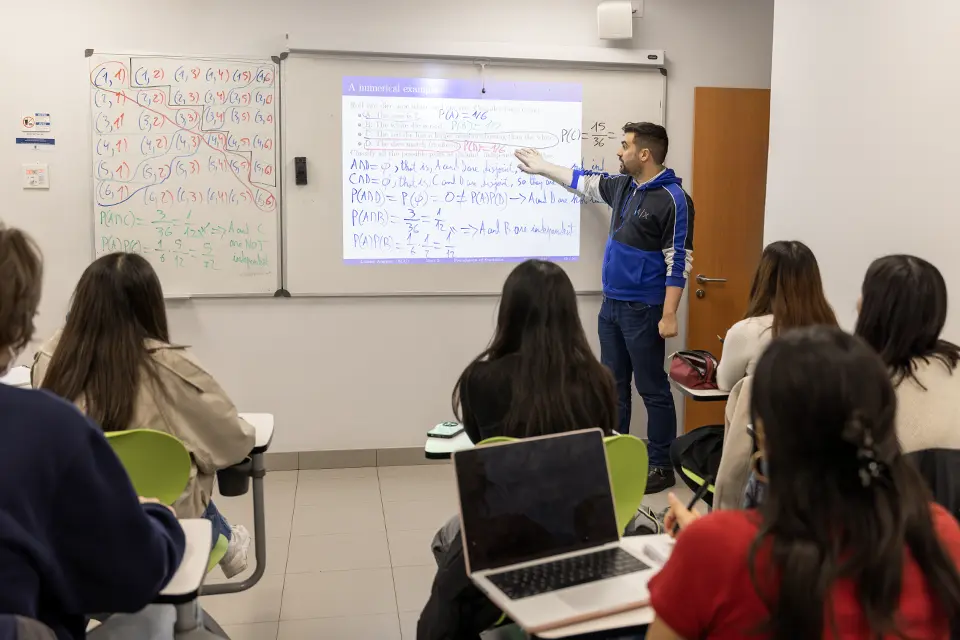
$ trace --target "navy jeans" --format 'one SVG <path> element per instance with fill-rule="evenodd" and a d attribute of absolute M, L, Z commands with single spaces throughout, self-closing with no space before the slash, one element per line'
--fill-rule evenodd
<path fill-rule="evenodd" d="M 232 536 L 231 527 L 229 523 L 219 511 L 211 499 L 202 516 L 203 518 L 210 520 L 212 527 L 212 546 L 215 546 L 220 535 L 224 535 L 228 542 Z"/>
<path fill-rule="evenodd" d="M 659 333 L 658 324 L 662 317 L 663 306 L 621 301 L 604 298 L 599 316 L 598 329 L 602 363 L 613 372 L 617 386 L 619 414 L 619 433 L 629 433 L 632 407 L 631 376 L 635 382 L 638 394 L 642 397 L 648 417 L 647 432 L 650 466 L 665 469 L 671 469 L 669 449 L 676 436 L 676 411 L 665 367 L 665 342 Z"/>

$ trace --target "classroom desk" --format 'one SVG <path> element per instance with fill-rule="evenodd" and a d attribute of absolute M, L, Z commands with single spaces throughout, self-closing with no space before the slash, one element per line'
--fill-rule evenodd
<path fill-rule="evenodd" d="M 454 452 L 460 451 L 473 448 L 474 444 L 467 435 L 466 432 L 462 432 L 453 438 L 445 438 L 427 437 L 424 449 L 426 459 L 449 459 Z"/>
<path fill-rule="evenodd" d="M 255 431 L 255 446 L 251 454 L 262 454 L 268 449 L 272 441 L 274 430 L 274 418 L 273 414 L 265 413 L 240 413 L 239 416 L 254 427 Z"/>
<path fill-rule="evenodd" d="M 6 384 L 10 386 L 25 388 L 31 386 L 31 369 L 26 366 L 18 366 L 13 368 L 4 376 L 0 378 L 0 383 Z"/>
<path fill-rule="evenodd" d="M 655 614 L 650 606 L 637 609 L 559 628 L 539 634 L 535 637 L 544 640 L 571 639 L 582 637 L 597 638 L 619 638 L 623 636 L 638 633 L 653 621 Z M 642 552 L 645 544 L 657 539 L 669 539 L 668 534 L 661 534 L 657 536 L 632 536 L 623 538 L 623 545 L 632 552 L 638 553 L 641 557 L 646 558 L 651 565 L 659 569 L 659 565 L 655 563 Z"/>
<path fill-rule="evenodd" d="M 726 401 L 731 392 L 717 389 L 709 390 L 698 390 L 692 389 L 681 384 L 670 378 L 670 384 L 684 395 L 689 397 L 695 401 L 704 402 L 713 402 Z"/>
<path fill-rule="evenodd" d="M 204 585 L 202 595 L 217 595 L 242 592 L 255 586 L 264 574 L 266 563 L 266 519 L 264 499 L 264 478 L 266 474 L 264 455 L 271 444 L 274 433 L 274 415 L 267 413 L 239 413 L 239 416 L 253 426 L 255 431 L 255 443 L 251 454 L 251 487 L 254 521 L 253 542 L 255 563 L 254 573 L 240 582 L 228 582 Z M 205 623 L 209 629 L 216 623 L 208 616 Z"/>
<path fill-rule="evenodd" d="M 450 459 L 453 453 L 473 448 L 475 446 L 464 431 L 453 438 L 437 438 L 427 436 L 424 450 L 426 459 Z"/>
<path fill-rule="evenodd" d="M 200 518 L 180 520 L 180 524 L 184 531 L 186 538 L 186 549 L 179 568 L 167 586 L 161 592 L 155 602 L 163 604 L 182 604 L 196 599 L 205 576 L 211 550 L 211 524 L 209 520 Z"/>

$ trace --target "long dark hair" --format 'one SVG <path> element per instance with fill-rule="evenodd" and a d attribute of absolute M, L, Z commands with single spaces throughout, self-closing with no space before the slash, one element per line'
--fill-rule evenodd
<path fill-rule="evenodd" d="M 144 373 L 159 385 L 156 371 L 145 345 L 147 338 L 169 343 L 169 334 L 161 285 L 153 267 L 137 254 L 113 253 L 99 258 L 84 271 L 74 293 L 67 321 L 41 386 L 71 402 L 83 396 L 89 416 L 106 431 L 120 431 L 130 427 L 140 386 Z"/>
<path fill-rule="evenodd" d="M 452 400 L 455 415 L 461 419 L 461 402 L 468 380 L 479 363 L 516 355 L 518 359 L 518 373 L 511 381 L 512 393 L 510 407 L 502 423 L 504 435 L 526 437 L 593 427 L 599 427 L 608 433 L 615 429 L 617 413 L 616 393 L 612 375 L 595 357 L 589 346 L 579 315 L 575 291 L 567 274 L 554 263 L 538 260 L 528 260 L 517 266 L 505 281 L 499 308 L 495 333 L 489 347 L 467 366 L 455 385 Z"/>
<path fill-rule="evenodd" d="M 904 378 L 911 377 L 915 379 L 914 360 L 933 358 L 939 360 L 952 372 L 960 361 L 960 347 L 939 338 L 946 320 L 948 305 L 946 284 L 939 270 L 932 264 L 918 257 L 907 255 L 892 255 L 875 260 L 868 269 L 862 288 L 862 301 L 855 332 L 876 350 L 890 370 L 895 385 L 900 384 Z"/>
<path fill-rule="evenodd" d="M 767 496 L 760 508 L 761 527 L 749 559 L 755 587 L 770 609 L 768 632 L 774 640 L 821 638 L 826 624 L 836 624 L 827 606 L 832 589 L 839 579 L 851 579 L 871 636 L 903 635 L 898 626 L 905 551 L 909 551 L 922 573 L 930 592 L 955 629 L 960 629 L 960 574 L 936 535 L 931 513 L 931 497 L 919 475 L 903 456 L 895 432 L 896 396 L 885 366 L 868 344 L 835 328 L 817 327 L 791 331 L 771 343 L 758 363 L 752 389 L 752 413 L 755 426 L 763 433 L 769 483 Z M 758 570 L 757 556 L 769 557 L 770 574 Z"/>
<path fill-rule="evenodd" d="M 837 326 L 836 316 L 825 296 L 818 264 L 813 252 L 804 243 L 797 241 L 778 241 L 770 244 L 763 251 L 751 288 L 746 319 L 773 314 L 772 336 L 776 337 L 788 329 L 807 326 L 820 325 Z"/>

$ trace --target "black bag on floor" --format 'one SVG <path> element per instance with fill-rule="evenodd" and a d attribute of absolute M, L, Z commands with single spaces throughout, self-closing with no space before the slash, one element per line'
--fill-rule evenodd
<path fill-rule="evenodd" d="M 679 437 L 675 440 L 670 449 L 670 455 L 672 463 L 677 474 L 688 487 L 695 491 L 700 486 L 683 472 L 684 467 L 701 478 L 716 478 L 718 471 L 723 448 L 724 426 L 720 425 L 701 427 Z M 703 498 L 706 503 L 712 507 L 713 495 L 709 493 Z"/>

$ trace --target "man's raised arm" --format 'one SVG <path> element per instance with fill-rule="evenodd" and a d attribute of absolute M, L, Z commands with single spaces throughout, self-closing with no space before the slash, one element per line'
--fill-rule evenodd
<path fill-rule="evenodd" d="M 525 173 L 542 176 L 588 199 L 601 200 L 609 204 L 608 200 L 604 195 L 601 185 L 605 176 L 598 174 L 587 173 L 579 170 L 575 170 L 548 162 L 537 150 L 528 148 L 516 150 L 515 155 L 519 162 L 518 168 Z"/>

